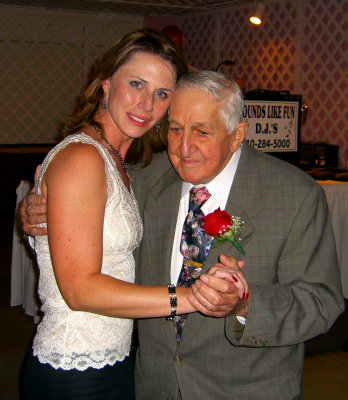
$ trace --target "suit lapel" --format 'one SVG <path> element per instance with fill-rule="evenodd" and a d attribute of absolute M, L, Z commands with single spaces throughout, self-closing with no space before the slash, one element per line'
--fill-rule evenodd
<path fill-rule="evenodd" d="M 170 270 L 172 247 L 176 224 L 178 210 L 180 199 L 182 183 L 172 171 L 170 171 L 162 178 L 160 182 L 154 186 L 148 196 L 149 200 L 144 211 L 144 224 L 145 228 L 144 237 L 146 241 L 146 248 L 149 249 L 147 256 L 150 269 L 150 273 L 152 277 L 151 282 L 155 285 L 160 285 L 164 282 L 170 283 Z"/>
<path fill-rule="evenodd" d="M 256 221 L 261 211 L 261 201 L 259 189 L 260 182 L 256 173 L 257 167 L 253 161 L 253 155 L 249 153 L 250 148 L 246 145 L 244 145 L 239 163 L 231 189 L 226 206 L 226 211 L 232 216 L 240 217 L 244 222 L 244 228 L 241 234 L 241 246 L 245 249 L 255 230 L 253 221 Z M 215 264 L 218 260 L 219 255 L 223 253 L 239 259 L 243 258 L 240 252 L 229 242 L 225 242 L 217 248 L 211 249 L 204 266 L 203 272 L 207 272 L 211 266 Z M 248 255 L 245 256 L 247 260 Z"/>
<path fill-rule="evenodd" d="M 147 261 L 149 281 L 151 285 L 158 285 L 169 284 L 171 280 L 170 274 L 171 268 L 171 258 L 173 242 L 182 187 L 182 182 L 172 168 L 170 169 L 152 189 L 148 195 L 148 201 L 144 211 L 144 239 L 146 243 L 148 263 Z M 177 346 L 172 322 L 161 318 L 161 325 L 174 351 Z"/>

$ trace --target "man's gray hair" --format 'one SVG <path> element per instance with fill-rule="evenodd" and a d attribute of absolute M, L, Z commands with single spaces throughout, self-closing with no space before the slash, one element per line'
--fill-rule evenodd
<path fill-rule="evenodd" d="M 176 90 L 194 88 L 199 88 L 204 90 L 211 94 L 218 102 L 223 101 L 224 103 L 220 110 L 220 114 L 229 134 L 233 133 L 238 124 L 243 121 L 243 111 L 244 101 L 243 94 L 237 83 L 229 78 L 225 75 L 217 72 L 201 70 L 203 71 L 196 71 L 185 74 L 177 81 Z"/>

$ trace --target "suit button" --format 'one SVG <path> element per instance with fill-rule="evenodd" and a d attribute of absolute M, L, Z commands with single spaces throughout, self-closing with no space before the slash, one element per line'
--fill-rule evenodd
<path fill-rule="evenodd" d="M 178 355 L 177 354 L 174 358 L 174 362 L 178 364 L 182 363 L 183 361 L 183 360 L 182 356 Z"/>

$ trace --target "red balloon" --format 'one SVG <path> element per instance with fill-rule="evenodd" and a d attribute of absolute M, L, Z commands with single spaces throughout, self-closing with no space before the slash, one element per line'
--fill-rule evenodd
<path fill-rule="evenodd" d="M 180 28 L 174 25 L 170 25 L 165 27 L 161 30 L 161 33 L 168 37 L 175 45 L 179 50 L 182 50 L 184 45 L 184 34 Z"/>

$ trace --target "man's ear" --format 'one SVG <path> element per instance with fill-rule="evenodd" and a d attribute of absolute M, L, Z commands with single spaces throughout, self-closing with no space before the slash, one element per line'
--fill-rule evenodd
<path fill-rule="evenodd" d="M 234 153 L 239 147 L 242 143 L 246 136 L 249 124 L 247 123 L 249 122 L 242 122 L 237 125 L 237 126 L 235 130 L 231 135 L 233 135 L 233 139 L 231 142 L 231 152 Z"/>

